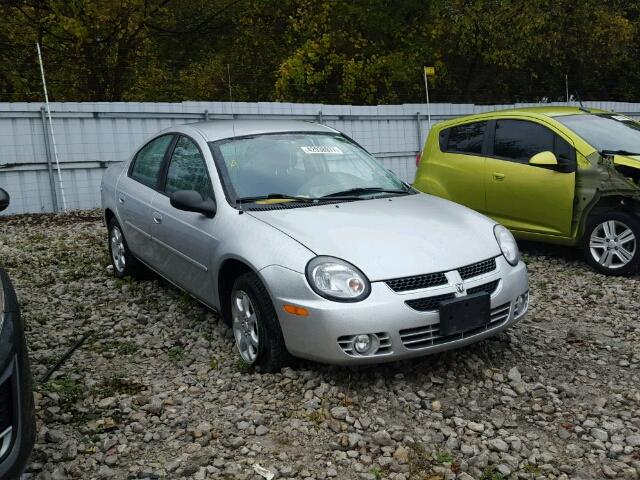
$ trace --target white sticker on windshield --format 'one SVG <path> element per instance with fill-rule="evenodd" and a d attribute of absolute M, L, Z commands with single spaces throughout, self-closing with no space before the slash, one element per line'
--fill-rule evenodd
<path fill-rule="evenodd" d="M 631 120 L 631 119 L 625 116 L 619 115 L 612 115 L 611 118 L 618 121 L 627 121 Z"/>
<path fill-rule="evenodd" d="M 338 147 L 332 146 L 302 146 L 301 149 L 307 154 L 335 154 L 342 155 L 343 153 Z"/>

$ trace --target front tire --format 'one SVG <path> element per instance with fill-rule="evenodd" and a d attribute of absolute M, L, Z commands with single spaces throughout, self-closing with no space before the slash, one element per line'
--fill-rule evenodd
<path fill-rule="evenodd" d="M 629 275 L 635 273 L 638 269 L 640 257 L 640 222 L 637 217 L 624 212 L 609 211 L 595 216 L 589 219 L 583 239 L 583 252 L 589 265 L 597 271 L 607 275 Z"/>
<path fill-rule="evenodd" d="M 140 278 L 143 276 L 143 268 L 139 261 L 132 255 L 129 249 L 121 227 L 115 217 L 109 221 L 108 228 L 108 247 L 114 275 L 117 278 L 129 277 Z"/>
<path fill-rule="evenodd" d="M 284 366 L 290 363 L 290 357 L 285 345 L 284 339 L 276 313 L 266 288 L 254 272 L 250 272 L 242 275 L 236 279 L 231 294 L 231 312 L 232 326 L 236 347 L 242 360 L 246 365 L 258 367 L 267 372 L 278 372 Z"/>

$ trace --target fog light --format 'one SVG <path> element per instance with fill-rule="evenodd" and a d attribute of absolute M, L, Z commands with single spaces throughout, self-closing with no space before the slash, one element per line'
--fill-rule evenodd
<path fill-rule="evenodd" d="M 514 311 L 514 318 L 517 318 L 523 315 L 526 311 L 528 307 L 529 296 L 528 291 L 518 296 L 515 302 Z"/>
<path fill-rule="evenodd" d="M 370 349 L 372 342 L 371 336 L 366 334 L 362 334 L 357 336 L 354 340 L 354 348 L 358 353 L 363 354 L 367 352 Z"/>

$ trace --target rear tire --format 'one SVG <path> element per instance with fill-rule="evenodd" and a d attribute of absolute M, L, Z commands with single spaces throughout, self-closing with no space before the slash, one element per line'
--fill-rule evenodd
<path fill-rule="evenodd" d="M 268 372 L 277 372 L 290 363 L 292 359 L 287 351 L 277 315 L 266 288 L 256 274 L 251 271 L 236 278 L 231 294 L 231 310 L 232 328 L 236 345 L 241 359 L 246 365 L 258 367 L 262 370 Z"/>
<path fill-rule="evenodd" d="M 130 251 L 121 227 L 115 217 L 110 220 L 108 227 L 108 247 L 114 275 L 117 279 L 129 276 L 136 278 L 142 278 L 144 274 L 144 268 L 140 262 L 132 255 Z"/>
<path fill-rule="evenodd" d="M 595 215 L 588 220 L 583 239 L 583 252 L 588 264 L 597 271 L 603 274 L 617 276 L 634 274 L 638 269 L 640 257 L 640 220 L 635 216 L 624 212 L 611 211 Z"/>

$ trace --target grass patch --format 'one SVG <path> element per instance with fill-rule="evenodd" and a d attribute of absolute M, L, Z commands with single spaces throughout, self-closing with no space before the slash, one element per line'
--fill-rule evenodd
<path fill-rule="evenodd" d="M 116 353 L 120 355 L 131 355 L 136 353 L 139 349 L 138 345 L 136 343 L 129 341 L 124 341 L 110 340 L 108 341 L 95 341 L 91 346 L 91 350 L 98 353 L 111 352 Z"/>
<path fill-rule="evenodd" d="M 328 417 L 328 416 L 324 409 L 320 407 L 320 409 L 312 411 L 308 415 L 309 420 L 317 425 L 319 425 L 325 421 Z"/>
<path fill-rule="evenodd" d="M 237 371 L 241 373 L 246 373 L 250 372 L 251 368 L 251 366 L 249 365 L 240 358 L 237 358 L 235 362 L 234 361 L 234 366 Z"/>
<path fill-rule="evenodd" d="M 451 464 L 455 461 L 454 460 L 453 456 L 448 452 L 439 450 L 436 455 L 434 460 L 438 463 L 441 464 Z"/>
<path fill-rule="evenodd" d="M 168 355 L 171 361 L 176 362 L 178 362 L 184 359 L 185 355 L 185 351 L 183 347 L 178 345 L 171 347 L 168 351 Z"/>
<path fill-rule="evenodd" d="M 375 466 L 370 469 L 368 473 L 372 475 L 377 479 L 375 480 L 380 480 L 388 477 L 389 471 L 387 467 L 381 467 Z"/>
<path fill-rule="evenodd" d="M 144 389 L 144 385 L 126 378 L 118 375 L 115 375 L 107 379 L 101 383 L 99 387 L 95 387 L 95 391 L 105 397 L 113 396 L 117 394 L 135 395 Z"/>
<path fill-rule="evenodd" d="M 210 359 L 210 365 L 209 363 L 210 368 L 215 370 L 216 369 L 218 368 L 219 364 L 217 357 L 213 356 Z"/>
<path fill-rule="evenodd" d="M 59 402 L 61 409 L 66 411 L 70 410 L 75 403 L 83 397 L 83 385 L 75 380 L 67 378 L 59 378 L 51 381 L 44 385 L 44 390 L 58 394 L 60 398 L 60 402 Z"/>
<path fill-rule="evenodd" d="M 498 471 L 497 471 L 495 467 L 487 467 L 480 478 L 480 480 L 506 480 L 506 478 L 503 474 Z"/>

